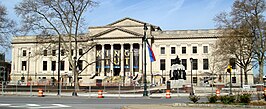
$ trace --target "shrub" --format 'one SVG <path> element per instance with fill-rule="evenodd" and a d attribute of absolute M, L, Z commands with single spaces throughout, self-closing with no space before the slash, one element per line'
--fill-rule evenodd
<path fill-rule="evenodd" d="M 244 95 L 239 95 L 239 103 L 250 103 L 251 99 L 251 94 L 242 94 Z"/>
<path fill-rule="evenodd" d="M 216 103 L 218 99 L 218 96 L 214 95 L 216 96 L 211 96 L 207 97 L 210 104 L 211 103 Z"/>
<path fill-rule="evenodd" d="M 190 100 L 194 103 L 196 103 L 199 99 L 200 101 L 200 97 L 195 95 L 190 95 L 189 97 L 189 101 Z"/>
<path fill-rule="evenodd" d="M 226 96 L 221 96 L 221 98 L 220 98 L 222 103 L 227 104 L 234 103 L 235 99 L 235 96 L 234 96 L 224 95 Z"/>

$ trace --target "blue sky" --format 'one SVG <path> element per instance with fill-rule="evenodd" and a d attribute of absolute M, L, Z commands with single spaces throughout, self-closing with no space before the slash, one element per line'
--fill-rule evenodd
<path fill-rule="evenodd" d="M 88 10 L 85 14 L 86 23 L 87 27 L 92 26 L 97 26 L 106 25 L 115 21 L 121 19 L 125 17 L 130 17 L 142 21 L 153 24 L 154 25 L 159 26 L 164 30 L 176 30 L 199 29 L 211 29 L 215 28 L 215 23 L 213 20 L 214 16 L 223 11 L 229 12 L 234 0 L 96 0 L 100 2 L 98 6 Z M 16 15 L 13 9 L 15 5 L 22 0 L 0 0 L 0 3 L 4 5 L 7 9 L 9 13 L 9 18 L 15 20 L 19 23 L 19 19 Z M 11 55 L 10 50 L 6 54 L 7 61 L 11 61 Z"/>

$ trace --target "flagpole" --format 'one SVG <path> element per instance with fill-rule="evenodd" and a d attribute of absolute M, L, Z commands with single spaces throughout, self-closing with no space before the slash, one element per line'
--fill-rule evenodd
<path fill-rule="evenodd" d="M 144 59 L 143 57 L 144 61 L 143 59 L 144 63 L 143 68 L 144 74 L 143 78 L 144 76 L 144 81 L 143 79 L 144 83 L 144 87 L 143 96 L 148 96 L 147 87 L 146 72 L 146 63 L 147 65 L 146 60 L 146 40 L 147 42 L 146 32 L 148 29 L 146 25 L 146 23 L 144 23 L 144 34 L 143 43 L 144 55 Z"/>

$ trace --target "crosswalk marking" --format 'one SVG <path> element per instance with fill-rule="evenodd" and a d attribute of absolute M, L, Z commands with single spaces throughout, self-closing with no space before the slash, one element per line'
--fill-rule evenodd
<path fill-rule="evenodd" d="M 28 106 L 33 106 L 31 107 L 39 106 L 41 105 L 35 104 L 25 104 Z"/>
<path fill-rule="evenodd" d="M 10 106 L 12 104 L 0 104 L 0 106 Z"/>
<path fill-rule="evenodd" d="M 72 107 L 70 106 L 69 106 L 61 104 L 51 104 L 53 105 L 61 107 Z"/>
<path fill-rule="evenodd" d="M 72 107 L 67 105 L 61 104 L 46 104 L 42 105 L 38 104 L 27 104 L 23 105 L 11 104 L 0 104 L 0 107 L 5 107 L 20 108 L 24 108 L 25 107 L 31 109 L 42 109 L 43 107 L 43 109 L 47 108 L 51 109 L 51 108 L 55 109 L 53 108 L 65 108 Z"/>

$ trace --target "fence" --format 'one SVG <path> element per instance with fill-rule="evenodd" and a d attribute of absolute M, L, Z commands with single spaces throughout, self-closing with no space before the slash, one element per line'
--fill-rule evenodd
<path fill-rule="evenodd" d="M 58 88 L 59 83 L 52 83 L 48 81 L 46 82 L 29 82 L 27 83 L 23 82 L 19 82 L 9 81 L 7 82 L 1 82 L 1 95 L 20 95 L 33 96 L 37 96 L 39 90 L 42 90 L 45 96 L 57 96 L 58 94 L 61 96 L 72 96 L 72 93 L 75 91 L 73 83 L 61 83 L 60 87 Z M 114 83 L 105 83 L 99 84 L 93 83 L 95 84 L 89 83 L 83 83 L 79 85 L 79 90 L 77 90 L 78 96 L 97 97 L 98 90 L 103 90 L 103 96 L 112 97 L 142 97 L 144 89 L 144 88 L 143 84 L 139 85 L 130 84 Z M 166 87 L 165 85 L 156 86 L 149 84 L 147 84 L 147 89 L 149 97 L 165 97 L 165 93 Z M 204 96 L 208 96 L 212 94 L 215 94 L 216 89 L 215 87 L 213 88 L 209 86 L 200 87 L 194 86 L 194 93 L 197 95 Z M 188 96 L 191 90 L 190 85 L 185 85 L 181 88 L 179 88 L 171 89 L 171 96 Z M 238 88 L 233 88 L 233 94 L 240 94 L 244 93 L 255 94 L 261 94 L 264 92 L 262 91 L 256 91 L 254 88 L 250 91 L 244 91 Z M 225 87 L 222 91 L 221 89 L 221 95 L 224 95 L 229 93 L 229 91 Z"/>

